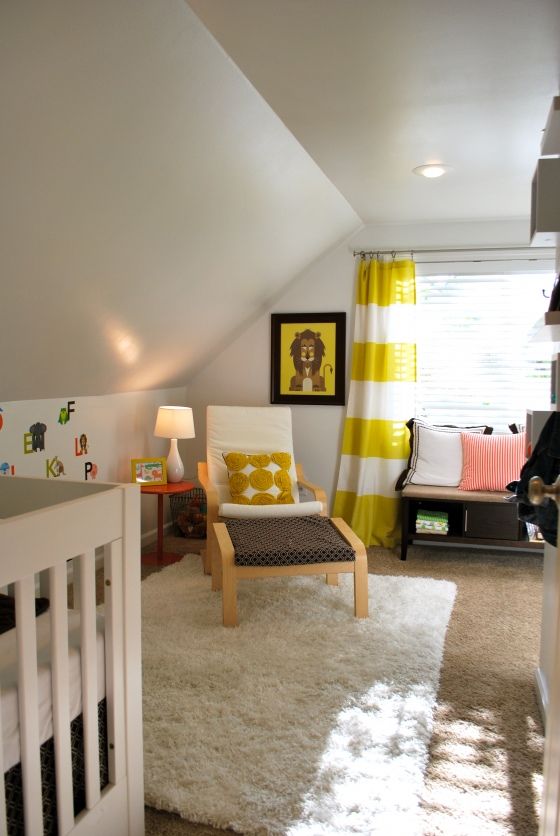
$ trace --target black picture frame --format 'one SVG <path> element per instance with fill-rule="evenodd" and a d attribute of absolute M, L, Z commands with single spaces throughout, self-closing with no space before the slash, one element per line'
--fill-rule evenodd
<path fill-rule="evenodd" d="M 275 404 L 336 405 L 345 405 L 346 312 L 327 313 L 271 313 L 271 388 L 270 403 Z M 303 341 L 303 353 L 310 362 L 301 362 L 302 350 L 298 350 L 297 340 Z"/>

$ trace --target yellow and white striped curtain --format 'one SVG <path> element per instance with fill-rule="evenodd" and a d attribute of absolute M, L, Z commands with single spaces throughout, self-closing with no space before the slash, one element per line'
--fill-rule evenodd
<path fill-rule="evenodd" d="M 408 431 L 405 424 L 414 414 L 414 388 L 416 377 L 415 311 L 416 296 L 414 262 L 410 260 L 388 261 L 362 259 L 359 263 L 354 338 L 349 398 L 343 436 L 339 477 L 332 515 L 343 517 L 367 546 L 394 547 L 400 539 L 399 524 L 399 499 L 393 488 L 406 464 L 409 452 Z"/>

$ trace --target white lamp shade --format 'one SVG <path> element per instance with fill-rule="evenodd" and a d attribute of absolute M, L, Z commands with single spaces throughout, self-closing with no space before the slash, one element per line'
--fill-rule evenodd
<path fill-rule="evenodd" d="M 159 406 L 154 432 L 154 436 L 172 439 L 185 438 L 194 438 L 195 436 L 193 416 L 192 409 L 188 407 L 172 406 Z"/>

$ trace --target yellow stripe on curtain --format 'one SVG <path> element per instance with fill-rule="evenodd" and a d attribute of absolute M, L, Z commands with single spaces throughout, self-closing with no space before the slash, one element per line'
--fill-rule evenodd
<path fill-rule="evenodd" d="M 400 540 L 400 525 L 399 516 L 395 512 L 395 499 L 376 495 L 368 495 L 358 496 L 353 492 L 337 491 L 336 498 L 336 508 L 332 515 L 342 517 L 366 544 L 366 539 L 363 532 L 369 530 L 374 532 L 367 543 L 368 546 L 379 546 L 392 549 Z M 374 533 L 383 532 L 382 536 Z"/>
<path fill-rule="evenodd" d="M 414 262 L 410 260 L 395 261 L 389 262 L 360 260 L 358 272 L 357 305 L 375 304 L 385 306 L 396 304 L 416 304 L 416 288 Z"/>
<path fill-rule="evenodd" d="M 409 443 L 409 433 L 403 421 L 395 421 L 361 418 L 346 418 L 342 446 L 342 454 L 366 457 L 401 459 L 408 457 Z"/>
<path fill-rule="evenodd" d="M 353 391 L 365 381 L 376 382 L 375 400 L 366 407 L 367 414 L 358 414 L 361 406 L 356 406 L 353 414 L 347 413 L 343 436 L 339 477 L 332 515 L 343 517 L 367 546 L 395 547 L 399 539 L 399 499 L 394 489 L 394 481 L 387 474 L 394 473 L 399 459 L 404 470 L 408 456 L 408 434 L 404 425 L 414 414 L 413 391 L 409 383 L 416 381 L 416 348 L 414 334 L 406 335 L 408 342 L 391 343 L 389 336 L 393 331 L 391 318 L 399 317 L 399 305 L 415 305 L 416 298 L 414 262 L 409 260 L 397 261 L 361 260 L 358 269 L 354 342 L 352 356 L 349 404 L 363 404 L 364 400 L 353 396 Z M 344 466 L 350 455 L 358 460 L 358 466 Z M 376 316 L 370 306 L 384 309 L 384 316 Z M 401 394 L 397 401 L 395 384 L 403 383 Z M 383 461 L 394 461 L 393 467 L 383 467 Z"/>
<path fill-rule="evenodd" d="M 396 381 L 405 381 L 414 382 L 416 378 L 416 345 L 408 343 L 360 343 L 356 342 L 353 347 L 351 375 L 351 380 Z"/>

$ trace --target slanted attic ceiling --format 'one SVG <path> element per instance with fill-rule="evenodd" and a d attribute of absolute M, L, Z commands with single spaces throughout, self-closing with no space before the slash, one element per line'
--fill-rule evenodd
<path fill-rule="evenodd" d="M 560 4 L 555 0 L 425 0 L 190 0 L 99 0 L 33 0 L 0 4 L 0 134 L 2 302 L 0 401 L 126 391 L 185 383 L 311 262 L 366 223 L 528 217 L 529 185 L 550 100 L 560 87 Z M 452 176 L 435 184 L 411 176 L 411 167 L 437 157 L 455 167 Z"/>
<path fill-rule="evenodd" d="M 265 302 L 315 258 L 361 225 L 358 216 L 182 0 L 110 0 L 92 3 L 88 0 L 31 1 L 0 4 L 0 141 L 2 305 L 0 401 L 119 392 L 184 384 L 190 373 L 221 346 L 229 333 L 254 316 Z"/>

